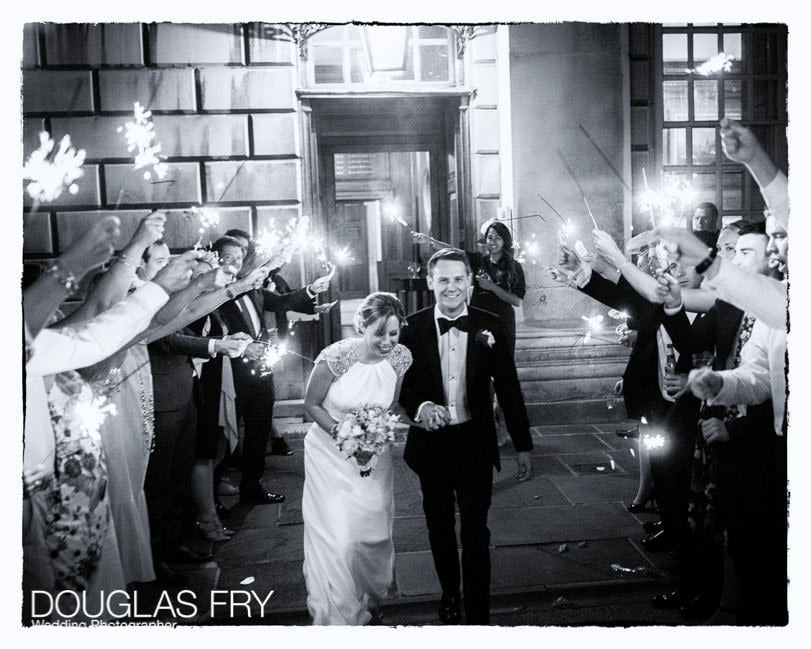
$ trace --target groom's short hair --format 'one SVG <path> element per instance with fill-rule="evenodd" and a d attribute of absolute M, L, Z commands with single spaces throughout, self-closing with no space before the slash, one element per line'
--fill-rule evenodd
<path fill-rule="evenodd" d="M 427 264 L 427 271 L 429 276 L 432 276 L 434 268 L 439 261 L 447 260 L 448 261 L 458 261 L 464 263 L 468 276 L 472 272 L 469 259 L 466 252 L 460 249 L 447 247 L 439 250 L 432 255 Z"/>

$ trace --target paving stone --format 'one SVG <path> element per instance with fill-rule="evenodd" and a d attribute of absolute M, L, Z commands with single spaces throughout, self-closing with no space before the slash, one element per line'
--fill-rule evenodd
<path fill-rule="evenodd" d="M 270 612 L 277 610 L 302 609 L 306 607 L 306 589 L 302 569 L 302 562 L 298 560 L 280 560 L 267 563 L 260 563 L 221 568 L 220 578 L 218 586 L 218 590 L 252 590 L 260 597 L 265 597 L 272 589 L 274 593 L 266 610 Z M 259 605 L 254 601 L 251 608 L 252 612 L 257 616 L 259 611 Z M 253 582 L 248 585 L 241 585 L 240 582 L 252 576 Z"/>
<path fill-rule="evenodd" d="M 549 478 L 541 478 L 536 475 L 531 480 L 519 483 L 511 477 L 494 482 L 491 509 L 517 507 L 523 508 L 550 505 L 564 505 L 569 504 L 566 498 Z"/>
<path fill-rule="evenodd" d="M 624 438 L 617 435 L 615 431 L 608 433 L 598 433 L 597 435 L 609 448 L 626 453 L 632 448 L 636 454 L 638 447 L 638 439 L 634 438 Z M 616 430 L 624 430 L 623 426 L 619 426 Z"/>
<path fill-rule="evenodd" d="M 549 435 L 542 435 L 532 441 L 534 446 L 532 453 L 534 455 L 556 455 L 572 453 L 578 453 L 590 451 L 598 451 L 607 450 L 606 446 L 596 435 L 589 433 L 575 433 L 577 434 Z"/>
<path fill-rule="evenodd" d="M 243 565 L 248 561 L 252 564 L 283 560 L 292 561 L 303 561 L 303 526 L 288 526 L 271 529 L 265 528 L 238 529 L 230 541 L 217 545 L 215 558 L 219 566 L 231 568 Z"/>
<path fill-rule="evenodd" d="M 548 543 L 589 539 L 622 538 L 639 536 L 639 523 L 618 503 L 599 503 L 591 504 L 513 509 L 492 509 L 489 518 L 489 525 L 495 546 Z"/>
<path fill-rule="evenodd" d="M 410 597 L 437 594 L 441 593 L 441 588 L 437 579 L 432 556 L 430 550 L 418 552 L 397 552 L 395 564 L 397 583 L 401 596 Z"/>
<path fill-rule="evenodd" d="M 603 452 L 575 453 L 571 454 L 562 454 L 558 456 L 571 470 L 578 474 L 589 475 L 595 473 L 595 467 L 600 466 L 605 468 L 605 475 L 611 472 L 621 471 L 621 464 L 617 465 L 617 459 L 613 456 L 619 456 L 619 452 L 613 452 L 607 449 Z M 614 458 L 615 465 L 615 469 L 612 471 L 610 464 L 612 458 Z"/>
<path fill-rule="evenodd" d="M 536 455 L 532 452 L 533 476 L 538 477 L 544 477 L 561 475 L 564 476 L 572 475 L 572 472 L 557 456 L 549 455 Z M 502 471 L 494 473 L 494 480 L 499 481 L 505 479 L 512 479 L 515 469 L 515 462 L 516 454 L 509 442 L 508 444 L 501 448 L 501 459 Z"/>
<path fill-rule="evenodd" d="M 561 435 L 583 433 L 590 433 L 594 430 L 590 424 L 584 423 L 579 424 L 565 424 L 532 426 L 530 430 L 533 436 Z"/>
<path fill-rule="evenodd" d="M 393 534 L 395 549 L 397 553 L 404 552 L 412 552 L 426 550 L 430 549 L 427 529 L 424 516 L 420 515 L 413 516 L 396 516 L 394 522 L 394 534 Z"/>
<path fill-rule="evenodd" d="M 606 476 L 583 476 L 568 478 L 563 477 L 553 479 L 554 484 L 574 504 L 585 504 L 601 502 L 617 502 L 624 503 L 631 502 L 637 490 L 638 484 L 638 473 L 621 475 L 613 474 Z"/>

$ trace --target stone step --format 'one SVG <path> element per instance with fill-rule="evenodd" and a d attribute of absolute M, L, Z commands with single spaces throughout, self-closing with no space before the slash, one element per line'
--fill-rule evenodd
<path fill-rule="evenodd" d="M 582 423 L 619 422 L 627 419 L 625 408 L 621 401 L 612 409 L 608 409 L 605 398 L 587 398 L 550 402 L 530 402 L 526 403 L 529 421 L 532 426 L 574 423 Z"/>
<path fill-rule="evenodd" d="M 606 395 L 613 394 L 614 387 L 618 379 L 617 375 L 552 380 L 550 381 L 541 380 L 535 381 L 521 381 L 521 387 L 525 402 L 551 402 L 578 398 L 587 399 L 604 399 Z"/>
<path fill-rule="evenodd" d="M 593 348 L 580 346 L 570 347 L 553 347 L 516 350 L 515 361 L 517 366 L 543 362 L 585 362 L 607 360 L 620 360 L 627 363 L 630 350 L 620 345 Z"/>
<path fill-rule="evenodd" d="M 614 377 L 616 381 L 623 375 L 626 365 L 624 361 L 609 361 L 596 363 L 578 363 L 572 362 L 566 363 L 562 362 L 554 363 L 534 363 L 530 365 L 523 365 L 517 366 L 517 372 L 519 379 L 522 383 L 529 381 L 551 381 L 564 379 L 610 377 Z"/>

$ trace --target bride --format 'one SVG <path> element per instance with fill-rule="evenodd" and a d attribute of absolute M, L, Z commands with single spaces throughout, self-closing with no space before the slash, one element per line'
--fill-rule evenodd
<path fill-rule="evenodd" d="M 377 404 L 390 409 L 397 404 L 403 376 L 411 363 L 410 350 L 397 343 L 406 318 L 402 306 L 394 295 L 377 291 L 366 298 L 355 315 L 355 328 L 360 337 L 338 341 L 324 349 L 317 359 L 306 390 L 305 409 L 314 422 L 305 439 L 305 478 L 302 506 L 304 526 L 304 573 L 308 595 L 307 607 L 315 625 L 362 625 L 370 622 L 372 609 L 394 589 L 394 549 L 392 535 L 394 501 L 391 448 L 387 449 L 370 464 L 374 469 L 368 477 L 362 477 L 357 462 L 340 453 L 333 436 L 338 425 L 349 411 L 364 404 Z"/>

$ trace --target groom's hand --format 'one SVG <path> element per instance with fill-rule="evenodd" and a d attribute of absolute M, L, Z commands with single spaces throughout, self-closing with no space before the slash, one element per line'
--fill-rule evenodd
<path fill-rule="evenodd" d="M 441 428 L 446 425 L 446 412 L 443 407 L 428 401 L 423 406 L 419 416 L 419 421 L 426 430 L 433 431 Z"/>
<path fill-rule="evenodd" d="M 530 453 L 526 451 L 517 453 L 517 465 L 518 469 L 515 477 L 518 482 L 522 482 L 531 479 L 532 475 L 532 463 Z"/>

